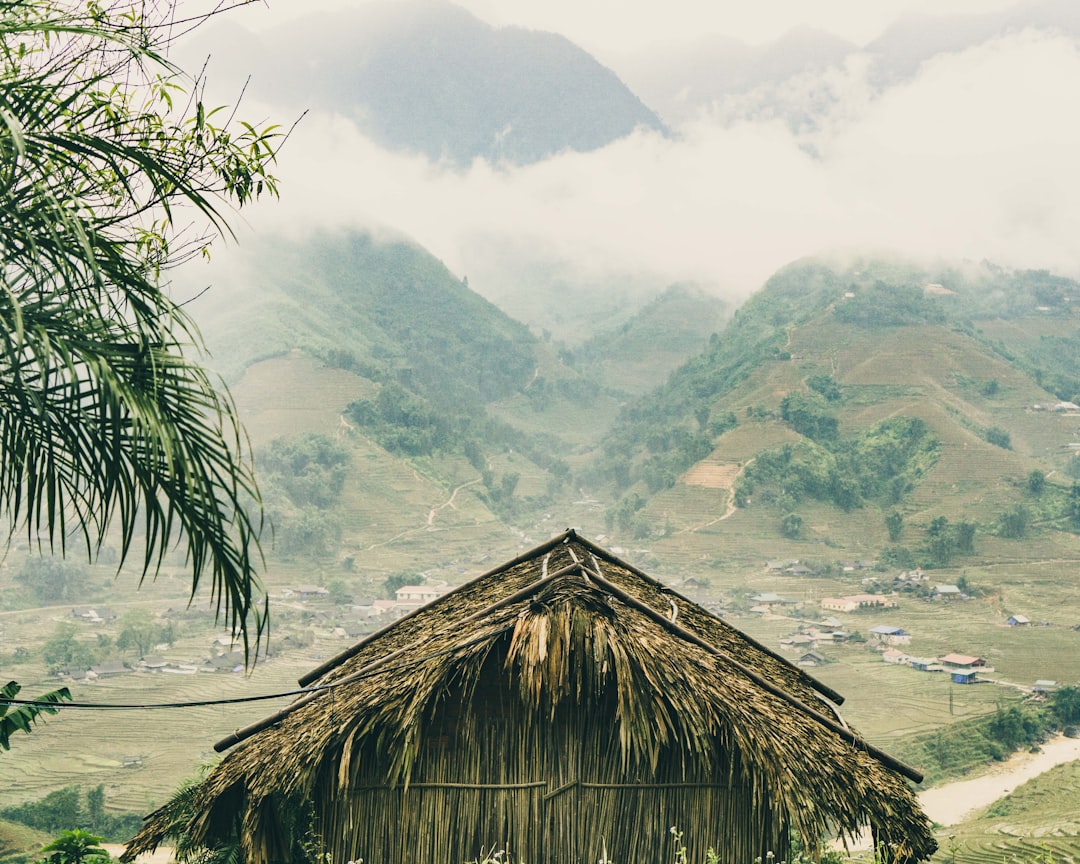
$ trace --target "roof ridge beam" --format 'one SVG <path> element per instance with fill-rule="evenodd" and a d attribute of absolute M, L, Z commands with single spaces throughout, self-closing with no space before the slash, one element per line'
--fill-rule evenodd
<path fill-rule="evenodd" d="M 366 646 L 379 638 L 388 630 L 423 611 L 427 613 L 433 605 L 443 602 L 448 597 L 453 595 L 453 591 L 423 606 L 417 608 L 400 618 L 390 622 L 348 648 L 324 662 L 298 679 L 299 686 L 306 687 L 333 669 L 355 656 Z M 569 529 L 550 540 L 508 562 L 486 572 L 469 581 L 485 578 L 507 570 L 539 555 L 550 551 L 557 546 L 577 537 L 573 529 Z M 546 572 L 546 557 L 543 568 Z"/>
<path fill-rule="evenodd" d="M 844 696 L 795 665 L 790 661 L 751 636 L 725 622 L 721 622 L 736 631 L 743 640 L 787 667 L 810 687 L 837 705 L 842 705 L 845 700 Z M 579 535 L 573 535 L 575 540 L 590 550 L 593 556 L 628 570 L 641 578 L 646 580 L 665 593 L 673 595 L 694 606 L 695 602 L 628 562 Z"/>
<path fill-rule="evenodd" d="M 851 744 L 863 750 L 884 765 L 917 783 L 922 782 L 923 774 L 872 745 L 864 739 L 834 721 L 749 668 L 689 630 L 671 620 L 597 573 L 592 575 L 598 586 L 613 594 L 616 598 L 646 615 L 652 620 L 685 640 L 694 644 L 726 663 L 764 689 L 803 712 Z"/>

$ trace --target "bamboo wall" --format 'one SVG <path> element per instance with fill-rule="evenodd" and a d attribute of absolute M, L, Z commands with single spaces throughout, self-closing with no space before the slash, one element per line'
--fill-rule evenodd
<path fill-rule="evenodd" d="M 737 757 L 720 753 L 707 769 L 672 747 L 658 753 L 655 770 L 643 764 L 623 764 L 612 697 L 582 708 L 565 699 L 548 719 L 525 713 L 497 663 L 489 663 L 466 705 L 452 695 L 426 721 L 422 748 L 407 789 L 386 784 L 387 757 L 367 740 L 351 775 L 347 793 L 316 801 L 323 835 L 334 861 L 397 862 L 412 864 L 461 864 L 496 850 L 507 850 L 510 860 L 541 864 L 595 864 L 605 854 L 617 864 L 659 864 L 672 860 L 676 844 L 670 828 L 677 825 L 691 861 L 704 861 L 707 848 L 715 848 L 725 864 L 749 864 L 773 851 L 776 861 L 787 859 L 786 825 L 759 805 Z"/>

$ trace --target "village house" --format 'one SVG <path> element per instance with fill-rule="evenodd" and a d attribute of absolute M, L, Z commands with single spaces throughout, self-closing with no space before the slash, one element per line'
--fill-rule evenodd
<path fill-rule="evenodd" d="M 288 593 L 303 601 L 311 599 L 322 599 L 328 597 L 329 593 L 328 589 L 322 586 L 310 584 L 298 585 L 291 589 L 288 589 Z"/>
<path fill-rule="evenodd" d="M 897 864 L 929 859 L 936 847 L 931 825 L 910 785 L 922 776 L 851 731 L 836 711 L 843 696 L 658 580 L 570 530 L 455 589 L 322 663 L 298 682 L 312 690 L 264 720 L 233 732 L 214 746 L 229 753 L 191 790 L 186 817 L 167 806 L 149 815 L 120 858 L 128 862 L 181 832 L 194 849 L 234 843 L 246 864 L 299 860 L 302 847 L 322 849 L 328 860 L 442 864 L 473 860 L 496 848 L 534 862 L 659 861 L 670 858 L 672 824 L 683 832 L 686 860 L 703 861 L 709 848 L 721 850 L 724 861 L 788 860 L 795 830 L 813 846 L 828 836 L 849 842 L 868 829 Z"/>
<path fill-rule="evenodd" d="M 437 599 L 452 590 L 451 586 L 441 585 L 407 585 L 398 588 L 395 593 L 396 601 L 399 606 L 410 606 L 415 607 L 426 604 Z"/>
<path fill-rule="evenodd" d="M 895 648 L 888 648 L 882 652 L 882 661 L 894 665 L 910 665 L 913 658 L 906 653 Z"/>
<path fill-rule="evenodd" d="M 938 585 L 932 590 L 931 599 L 952 600 L 963 599 L 965 596 L 957 585 Z"/>
<path fill-rule="evenodd" d="M 938 662 L 949 671 L 972 671 L 981 669 L 985 671 L 990 671 L 985 660 L 983 658 L 955 653 L 950 653 L 938 658 Z"/>
<path fill-rule="evenodd" d="M 780 639 L 780 646 L 788 650 L 805 650 L 816 646 L 816 639 L 807 634 L 800 633 Z"/>
<path fill-rule="evenodd" d="M 163 657 L 156 655 L 146 655 L 139 660 L 138 667 L 140 670 L 148 672 L 159 672 L 171 665 Z"/>
<path fill-rule="evenodd" d="M 96 679 L 112 677 L 128 673 L 132 671 L 128 665 L 121 661 L 106 661 L 91 666 L 87 673 L 87 679 Z"/>
<path fill-rule="evenodd" d="M 806 576 L 813 575 L 815 571 L 806 565 L 800 564 L 795 564 L 784 569 L 784 572 L 789 575 L 796 576 Z"/>
<path fill-rule="evenodd" d="M 1009 617 L 1007 621 L 1008 626 L 1013 627 L 1030 626 L 1031 622 L 1030 619 L 1023 615 L 1018 614 Z"/>
<path fill-rule="evenodd" d="M 782 614 L 790 608 L 798 605 L 798 600 L 791 598 L 786 598 L 772 592 L 764 592 L 749 598 L 752 605 L 749 612 L 760 615 L 777 614 Z"/>
<path fill-rule="evenodd" d="M 815 667 L 823 665 L 829 662 L 825 656 L 816 651 L 810 651 L 801 655 L 796 664 L 801 667 Z"/>
<path fill-rule="evenodd" d="M 910 644 L 911 640 L 911 634 L 898 627 L 886 625 L 881 625 L 871 628 L 869 631 L 872 640 L 880 644 L 891 645 Z"/>
<path fill-rule="evenodd" d="M 821 628 L 820 627 L 805 627 L 800 630 L 800 634 L 808 638 L 813 642 L 823 642 L 832 644 L 836 644 L 846 642 L 850 637 L 848 633 L 842 630 L 831 627 Z"/>
<path fill-rule="evenodd" d="M 896 606 L 895 601 L 884 595 L 870 594 L 858 594 L 837 598 L 823 598 L 820 602 L 821 608 L 828 611 L 851 612 L 868 608 L 892 608 Z"/>
<path fill-rule="evenodd" d="M 368 607 L 362 607 L 357 610 L 361 614 L 370 617 L 382 617 L 394 612 L 397 608 L 396 600 L 378 599 L 374 599 Z"/>
<path fill-rule="evenodd" d="M 245 664 L 245 658 L 243 650 L 238 649 L 213 656 L 207 659 L 200 667 L 200 671 L 226 673 L 243 671 Z"/>

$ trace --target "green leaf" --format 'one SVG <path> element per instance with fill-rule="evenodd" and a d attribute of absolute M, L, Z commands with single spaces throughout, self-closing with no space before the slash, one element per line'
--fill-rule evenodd
<path fill-rule="evenodd" d="M 57 709 L 51 706 L 64 701 L 71 701 L 72 697 L 69 689 L 65 687 L 45 694 L 32 701 L 45 704 L 12 706 L 9 700 L 14 700 L 22 688 L 14 681 L 10 681 L 0 689 L 0 748 L 10 751 L 10 735 L 16 731 L 30 733 L 32 726 L 44 714 L 57 714 Z"/>

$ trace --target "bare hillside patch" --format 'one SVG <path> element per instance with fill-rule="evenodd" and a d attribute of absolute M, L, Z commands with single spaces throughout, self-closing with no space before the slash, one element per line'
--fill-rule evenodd
<path fill-rule="evenodd" d="M 316 433 L 334 436 L 343 430 L 342 412 L 351 402 L 375 392 L 372 383 L 348 371 L 327 367 L 315 359 L 294 351 L 287 356 L 263 361 L 250 366 L 233 392 L 240 414 L 255 447 L 281 436 Z"/>
<path fill-rule="evenodd" d="M 740 465 L 736 463 L 703 462 L 698 463 L 688 470 L 683 477 L 683 482 L 688 485 L 695 485 L 710 488 L 716 488 L 731 489 L 741 469 Z"/>

